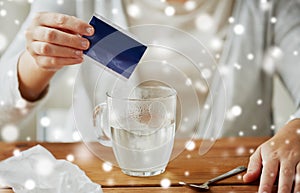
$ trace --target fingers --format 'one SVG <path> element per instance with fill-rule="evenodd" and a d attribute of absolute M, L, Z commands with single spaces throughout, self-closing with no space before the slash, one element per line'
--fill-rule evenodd
<path fill-rule="evenodd" d="M 257 179 L 260 175 L 261 170 L 262 166 L 261 150 L 259 147 L 250 158 L 248 166 L 247 172 L 243 177 L 244 182 L 251 182 Z"/>
<path fill-rule="evenodd" d="M 296 170 L 296 174 L 294 188 L 294 193 L 299 193 L 300 191 L 300 161 L 297 165 Z"/>
<path fill-rule="evenodd" d="M 52 56 L 56 57 L 75 58 L 82 58 L 83 52 L 82 50 L 79 50 L 67 47 L 60 46 L 48 43 L 35 41 L 31 43 L 30 50 L 31 54 L 33 55 Z"/>
<path fill-rule="evenodd" d="M 33 41 L 40 41 L 60 45 L 77 49 L 86 50 L 89 46 L 89 41 L 85 38 L 81 37 L 81 36 L 68 33 L 53 28 L 38 26 L 31 31 L 27 31 L 26 35 L 28 40 Z"/>
<path fill-rule="evenodd" d="M 93 27 L 85 22 L 73 16 L 63 15 L 65 14 L 53 13 L 44 12 L 42 13 L 37 13 L 34 18 L 34 24 L 37 26 L 45 26 L 53 28 L 66 30 L 71 31 L 76 34 L 85 35 L 91 35 L 95 32 L 94 31 Z"/>
<path fill-rule="evenodd" d="M 34 57 L 39 67 L 45 70 L 56 71 L 60 69 L 64 66 L 69 65 L 81 63 L 83 60 L 83 58 L 69 58 L 55 57 L 43 56 L 37 55 L 32 56 Z"/>
<path fill-rule="evenodd" d="M 278 169 L 279 165 L 279 160 L 276 152 L 274 152 L 269 154 L 267 159 L 263 161 L 263 167 L 260 181 L 259 190 L 258 192 L 261 193 L 268 193 L 272 192 L 272 188 L 277 176 Z"/>
<path fill-rule="evenodd" d="M 285 161 L 280 164 L 279 182 L 278 187 L 278 192 L 291 192 L 292 188 L 292 184 L 295 174 L 295 165 L 290 163 L 290 162 Z"/>

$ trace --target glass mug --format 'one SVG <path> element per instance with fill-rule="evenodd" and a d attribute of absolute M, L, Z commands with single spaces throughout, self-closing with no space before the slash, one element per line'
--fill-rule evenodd
<path fill-rule="evenodd" d="M 100 104 L 95 107 L 93 117 L 94 124 L 99 142 L 103 145 L 112 147 L 117 161 L 123 173 L 132 176 L 153 176 L 163 173 L 169 161 L 173 147 L 175 135 L 176 111 L 176 104 L 177 98 L 175 89 L 164 86 L 139 86 L 133 90 L 128 98 L 114 97 L 107 93 L 106 102 Z"/>

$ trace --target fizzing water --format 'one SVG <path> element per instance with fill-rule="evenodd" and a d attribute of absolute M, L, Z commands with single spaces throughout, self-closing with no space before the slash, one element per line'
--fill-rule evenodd
<path fill-rule="evenodd" d="M 111 126 L 111 134 L 113 145 L 113 150 L 116 157 L 118 163 L 123 172 L 130 175 L 141 176 L 148 176 L 160 174 L 164 171 L 167 164 L 170 158 L 173 146 L 175 134 L 175 124 L 174 120 L 170 121 L 166 121 L 169 123 L 164 124 L 159 128 L 151 128 L 146 124 L 136 124 L 140 127 L 131 129 L 130 130 L 116 126 Z"/>

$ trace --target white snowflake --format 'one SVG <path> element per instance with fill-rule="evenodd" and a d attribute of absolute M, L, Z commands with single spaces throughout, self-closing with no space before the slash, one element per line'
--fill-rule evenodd
<path fill-rule="evenodd" d="M 3 9 L 1 9 L 0 12 L 0 16 L 5 17 L 7 14 L 7 10 Z"/>
<path fill-rule="evenodd" d="M 34 180 L 30 179 L 26 180 L 26 181 L 24 185 L 27 190 L 33 190 L 36 186 L 36 184 Z"/>
<path fill-rule="evenodd" d="M 235 34 L 238 35 L 242 35 L 244 33 L 245 29 L 243 25 L 239 24 L 238 24 L 234 26 L 234 30 L 233 28 Z"/>
<path fill-rule="evenodd" d="M 288 144 L 286 145 L 290 144 L 290 140 L 286 139 L 285 142 L 285 144 Z"/>
<path fill-rule="evenodd" d="M 229 23 L 234 23 L 235 20 L 234 17 L 229 17 L 228 20 Z"/>
<path fill-rule="evenodd" d="M 176 11 L 174 7 L 172 6 L 167 6 L 164 11 L 165 15 L 168 16 L 174 16 Z"/>
<path fill-rule="evenodd" d="M 106 172 L 110 172 L 112 169 L 113 168 L 112 163 L 111 163 L 107 161 L 102 164 L 102 169 Z"/>
<path fill-rule="evenodd" d="M 189 151 L 193 151 L 195 149 L 196 145 L 194 141 L 187 141 L 185 144 L 185 148 Z"/>
<path fill-rule="evenodd" d="M 203 78 L 205 79 L 209 79 L 212 75 L 212 73 L 210 69 L 206 68 L 204 68 L 201 72 Z"/>
<path fill-rule="evenodd" d="M 74 131 L 72 135 L 72 139 L 75 141 L 80 141 L 81 139 L 81 137 L 78 131 Z"/>
<path fill-rule="evenodd" d="M 185 171 L 184 174 L 185 176 L 189 176 L 190 174 L 190 172 L 189 171 Z"/>
<path fill-rule="evenodd" d="M 252 125 L 252 130 L 257 130 L 257 125 Z"/>
<path fill-rule="evenodd" d="M 253 60 L 254 59 L 254 55 L 251 53 L 250 52 L 247 56 L 248 61 L 249 60 Z"/>
<path fill-rule="evenodd" d="M 210 48 L 215 51 L 220 51 L 223 45 L 223 41 L 219 38 L 215 37 L 216 38 L 212 38 L 210 42 Z"/>
<path fill-rule="evenodd" d="M 192 80 L 189 78 L 187 78 L 185 82 L 186 87 L 187 86 L 191 86 L 192 84 Z"/>
<path fill-rule="evenodd" d="M 240 116 L 242 113 L 242 108 L 240 106 L 236 105 L 231 108 L 231 112 L 233 116 Z"/>
<path fill-rule="evenodd" d="M 212 29 L 214 25 L 214 21 L 212 17 L 210 15 L 206 14 L 201 14 L 197 16 L 195 22 L 197 29 L 199 29 L 200 31 L 207 32 L 212 30 L 210 29 Z"/>
<path fill-rule="evenodd" d="M 263 104 L 263 100 L 262 99 L 258 99 L 256 103 L 258 104 L 256 105 L 260 105 L 259 106 Z"/>
<path fill-rule="evenodd" d="M 64 0 L 57 0 L 57 4 L 60 5 L 64 4 Z"/>
<path fill-rule="evenodd" d="M 255 150 L 252 148 L 250 150 L 249 148 L 249 153 L 252 154 L 253 154 Z"/>
<path fill-rule="evenodd" d="M 4 141 L 9 142 L 16 141 L 18 139 L 19 135 L 19 130 L 15 125 L 9 124 L 5 126 L 4 126 L 1 131 L 1 135 Z"/>
<path fill-rule="evenodd" d="M 15 19 L 14 22 L 17 26 L 18 25 L 20 24 L 20 21 L 17 19 Z"/>
<path fill-rule="evenodd" d="M 272 17 L 270 20 L 272 24 L 273 22 L 273 24 L 277 22 L 277 18 L 276 17 Z"/>
<path fill-rule="evenodd" d="M 43 116 L 40 120 L 40 125 L 43 127 L 49 127 L 51 123 L 51 122 L 50 118 L 46 116 Z"/>
<path fill-rule="evenodd" d="M 244 132 L 243 131 L 239 131 L 239 136 L 242 136 L 240 137 L 244 136 Z"/>
<path fill-rule="evenodd" d="M 23 109 L 26 108 L 27 104 L 27 103 L 24 99 L 20 99 L 16 101 L 15 107 L 19 109 Z"/>
<path fill-rule="evenodd" d="M 127 8 L 127 12 L 129 15 L 130 16 L 134 18 L 140 17 L 141 13 L 141 11 L 139 7 L 135 4 L 130 4 Z"/>
<path fill-rule="evenodd" d="M 236 154 L 239 155 L 241 155 L 245 153 L 245 148 L 243 147 L 238 147 L 236 150 Z"/>
<path fill-rule="evenodd" d="M 164 189 L 166 189 L 170 187 L 171 183 L 171 181 L 169 179 L 165 178 L 161 180 L 160 183 L 161 187 Z"/>
<path fill-rule="evenodd" d="M 197 5 L 195 1 L 193 0 L 189 0 L 184 3 L 184 7 L 187 11 L 191 11 L 195 9 Z"/>
<path fill-rule="evenodd" d="M 75 159 L 74 155 L 70 154 L 69 155 L 68 154 L 66 158 L 69 162 L 73 162 Z"/>
<path fill-rule="evenodd" d="M 21 151 L 19 149 L 15 149 L 13 152 L 13 155 L 17 157 L 21 155 Z"/>
<path fill-rule="evenodd" d="M 242 68 L 240 64 L 236 63 L 234 63 L 234 67 L 238 70 L 240 70 Z"/>
<path fill-rule="evenodd" d="M 115 15 L 116 15 L 120 12 L 119 11 L 117 8 L 113 8 L 112 10 L 112 14 Z"/>

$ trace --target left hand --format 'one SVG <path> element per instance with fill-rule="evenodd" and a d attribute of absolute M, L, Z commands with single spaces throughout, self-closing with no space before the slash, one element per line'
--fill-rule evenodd
<path fill-rule="evenodd" d="M 283 193 L 287 193 L 292 192 L 294 183 L 294 193 L 300 193 L 300 119 L 295 119 L 289 123 L 279 130 L 277 134 L 267 141 L 260 145 L 251 157 L 249 161 L 247 173 L 243 177 L 244 182 L 251 182 L 257 179 L 261 175 L 258 193 L 268 193 L 272 192 L 272 189 L 277 176 L 279 176 L 278 188 L 278 192 Z"/>

